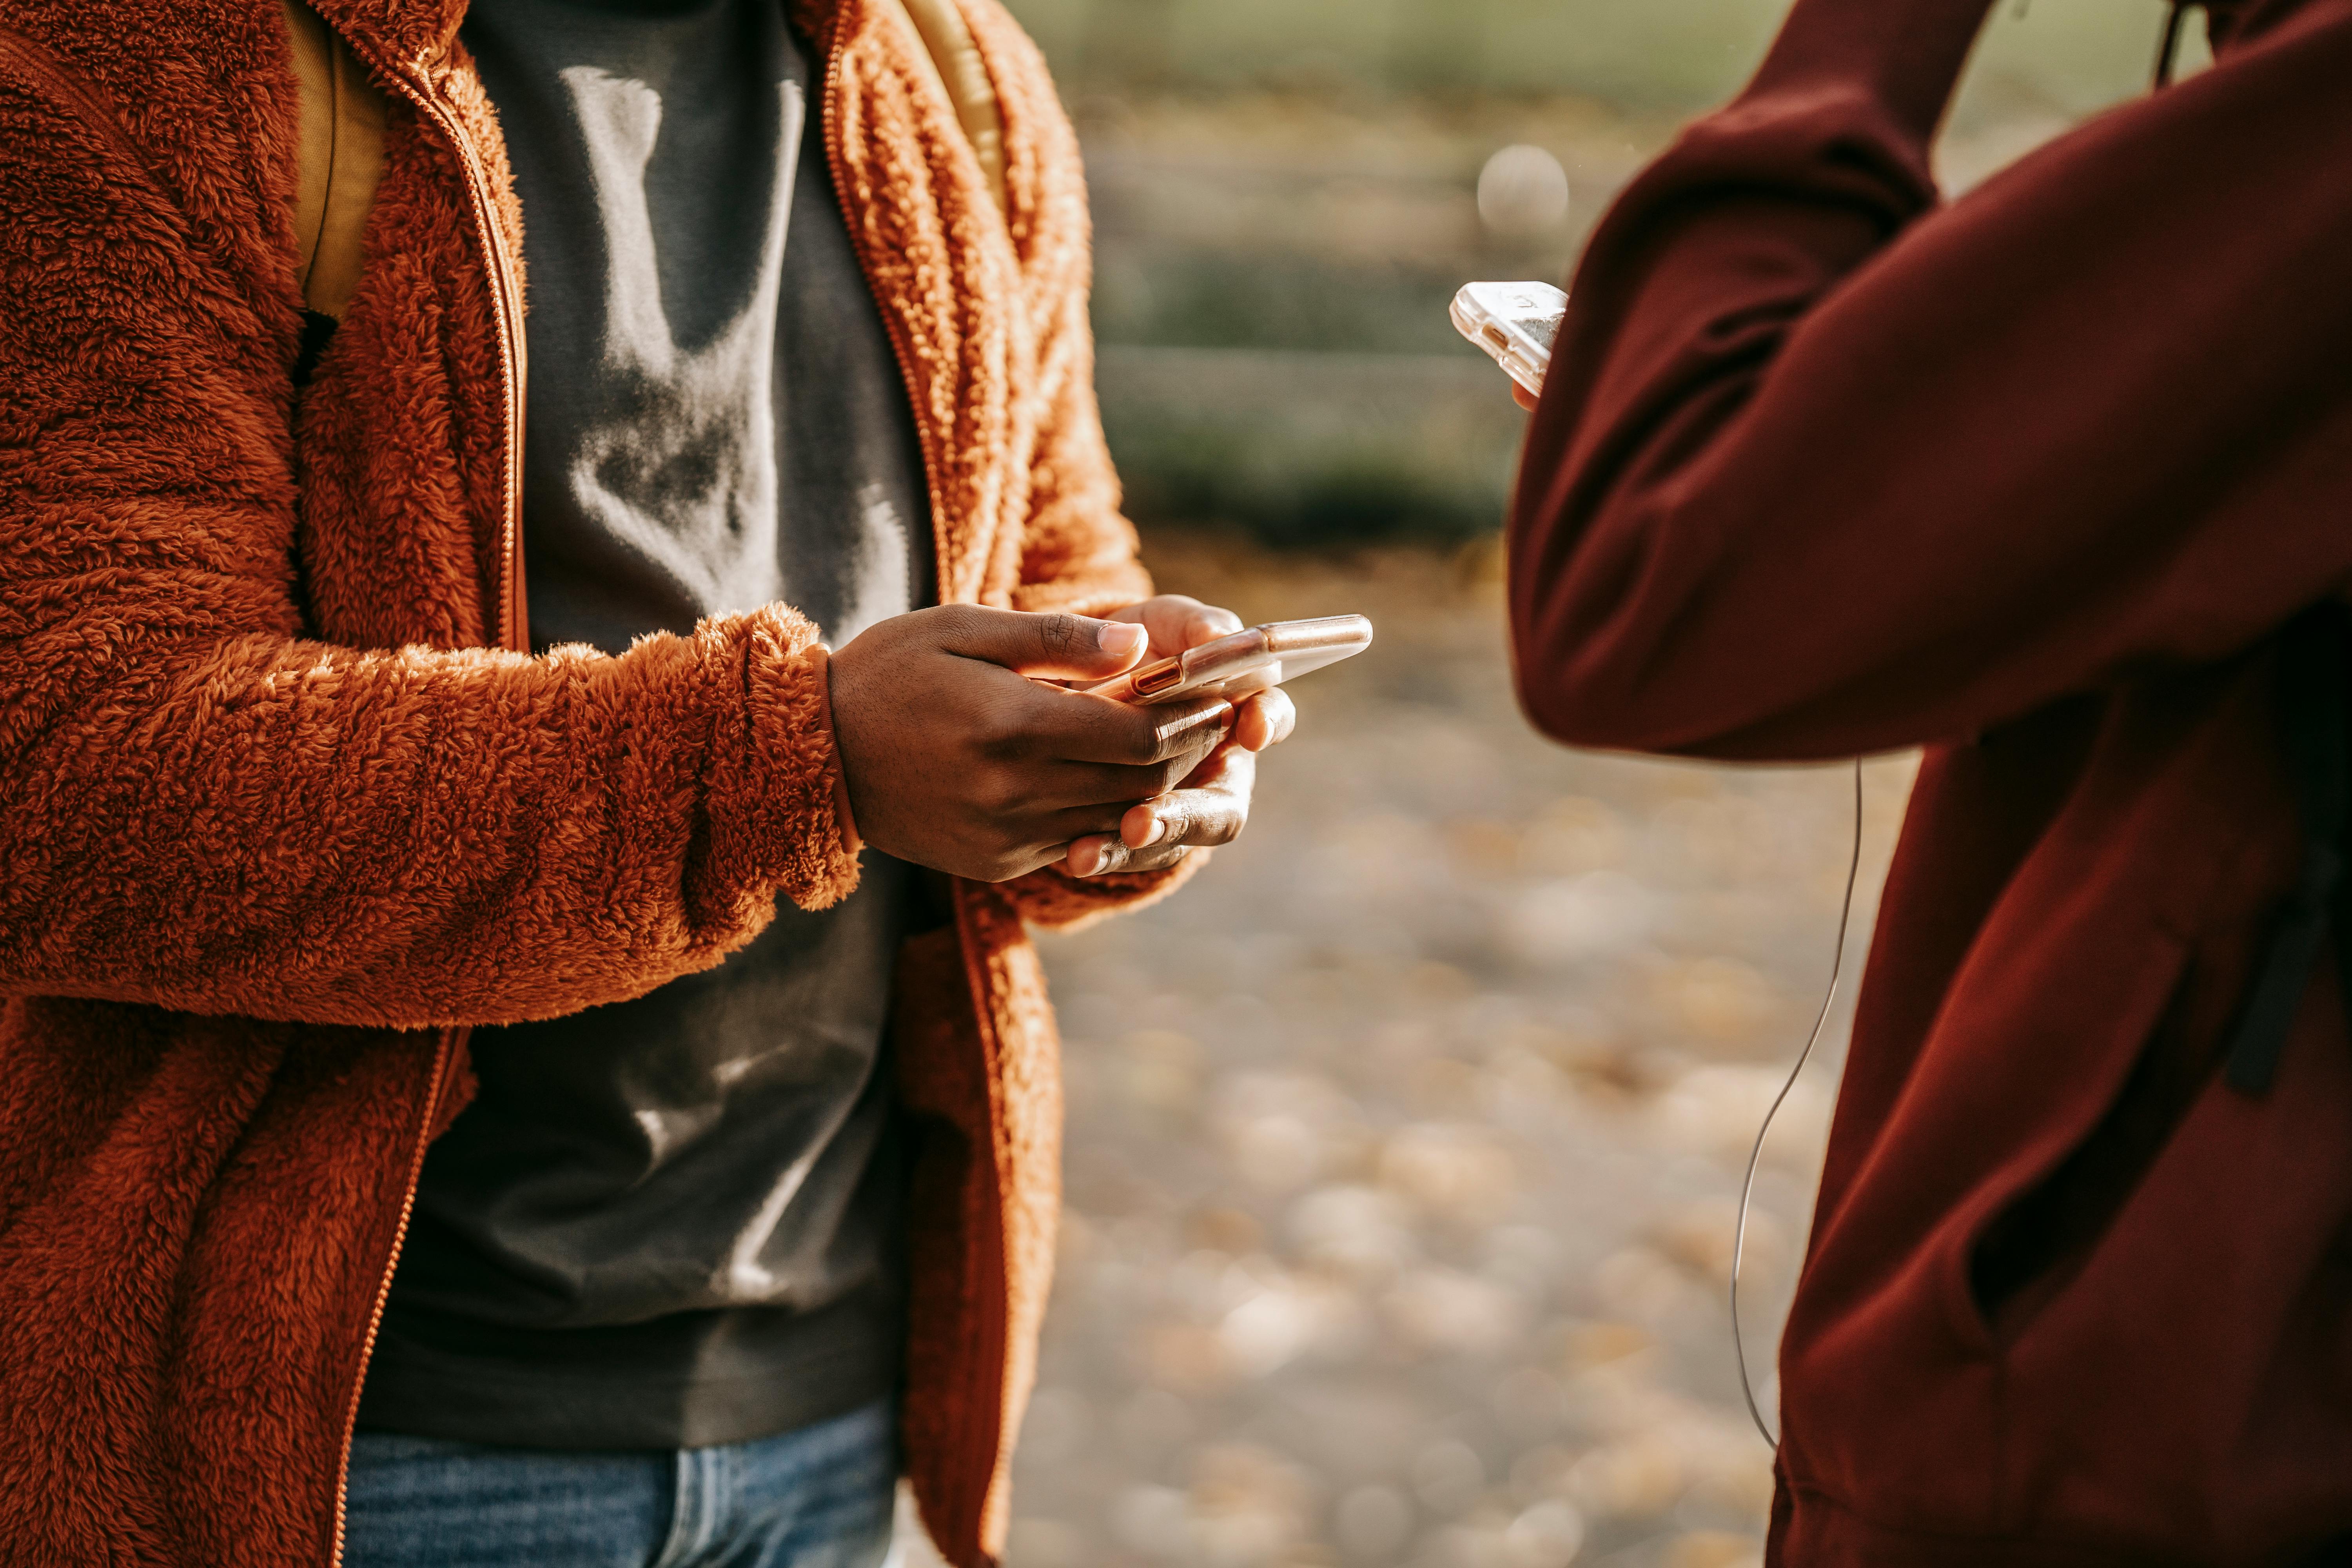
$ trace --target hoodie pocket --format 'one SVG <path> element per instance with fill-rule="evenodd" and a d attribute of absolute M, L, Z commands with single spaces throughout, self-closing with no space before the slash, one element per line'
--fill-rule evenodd
<path fill-rule="evenodd" d="M 2187 1027 L 2183 1001 L 2189 967 L 2187 945 L 2160 934 L 2116 1019 L 2113 1039 L 2129 1062 L 2101 1115 L 2074 1144 L 1999 1207 L 1976 1234 L 1966 1256 L 1966 1295 L 1973 1323 L 1991 1346 L 2008 1343 L 2074 1279 L 2158 1157 L 2214 1070 L 2213 1040 Z"/>

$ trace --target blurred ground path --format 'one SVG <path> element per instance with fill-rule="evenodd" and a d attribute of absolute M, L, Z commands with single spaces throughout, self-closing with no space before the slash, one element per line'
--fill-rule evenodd
<path fill-rule="evenodd" d="M 1020 1452 L 1010 1568 L 1627 1565 L 1717 1568 L 1754 1561 L 1769 1493 L 1769 1453 L 1740 1408 L 1724 1301 L 1738 1175 L 1758 1121 L 1820 1001 L 1848 847 L 1851 790 L 1844 769 L 1734 770 L 1570 752 L 1528 733 L 1510 700 L 1491 544 L 1459 556 L 1400 551 L 1339 564 L 1162 534 L 1149 552 L 1163 585 L 1231 605 L 1250 619 L 1364 610 L 1381 628 L 1371 653 L 1300 682 L 1300 734 L 1266 762 L 1251 832 L 1166 904 L 1074 935 L 1043 939 L 1066 1033 L 1069 1108 L 1065 1237 L 1036 1396 Z M 1783 1113 L 1766 1157 L 1743 1291 L 1752 1365 L 1765 1374 L 1804 1229 L 1849 1010 L 1842 1005 L 1832 1039 Z M 1857 967 L 1912 768 L 1904 758 L 1868 767 L 1864 873 L 1849 964 Z"/>
<path fill-rule="evenodd" d="M 1339 9 L 1297 0 L 1012 0 L 1075 105 L 1096 216 L 1094 313 L 1105 424 L 1139 518 L 1223 518 L 1260 539 L 1319 548 L 1420 540 L 1423 552 L 1275 557 L 1164 531 L 1147 540 L 1162 582 L 1263 619 L 1363 610 L 1381 627 L 1372 652 L 1300 684 L 1301 734 L 1266 763 L 1251 834 L 1168 904 L 1043 944 L 1065 1023 L 1069 1101 L 1065 1246 L 1017 1479 L 1009 1568 L 1727 1568 L 1754 1561 L 1769 1492 L 1769 1454 L 1741 1409 L 1723 1300 L 1740 1166 L 1825 980 L 1851 819 L 1843 769 L 1736 771 L 1572 753 L 1531 736 L 1509 699 L 1491 543 L 1522 426 L 1495 370 L 1451 330 L 1444 303 L 1470 279 L 1565 278 L 1589 227 L 1685 117 L 1730 92 L 1751 68 L 1784 0 L 1517 8 L 1403 0 Z M 2141 91 L 2161 16 L 2143 0 L 1997 6 L 1936 153 L 1940 180 L 1958 195 L 2095 109 Z M 1768 1151 L 1744 1292 L 1752 1367 L 1766 1373 L 1804 1229 L 1849 1010 L 1843 1006 Z M 1507 146 L 1554 158 L 1570 199 L 1543 223 L 1500 222 L 1478 204 L 1480 172 Z M 1862 890 L 1848 971 L 1856 974 L 1912 763 L 1871 764 Z"/>

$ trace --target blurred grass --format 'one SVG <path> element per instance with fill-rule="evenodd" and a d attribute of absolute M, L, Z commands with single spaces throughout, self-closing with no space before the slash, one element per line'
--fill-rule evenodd
<path fill-rule="evenodd" d="M 1047 54 L 1066 89 L 1081 92 L 1286 90 L 1378 95 L 1499 94 L 1583 97 L 1621 108 L 1680 117 L 1729 95 L 1754 66 L 1786 7 L 1780 0 L 1012 0 L 1012 8 Z M 2035 97 L 2069 114 L 2081 114 L 2134 92 L 2144 83 L 2162 10 L 2160 0 L 2003 0 L 1992 20 L 1969 84 L 1975 93 Z"/>
<path fill-rule="evenodd" d="M 1139 521 L 1218 525 L 1286 549 L 1401 540 L 1456 541 L 1499 526 L 1522 425 L 1499 373 L 1453 332 L 1444 308 L 1460 283 L 1481 278 L 1567 279 L 1575 253 L 1616 192 L 1685 119 L 1736 90 L 1768 43 L 1782 7 L 1767 0 L 1010 0 L 1047 54 L 1078 121 L 1097 214 L 1097 331 L 1105 425 Z M 1941 157 L 1947 183 L 1958 189 L 2144 82 L 2161 16 L 2160 0 L 2035 0 L 2000 5 L 1964 83 Z M 1474 194 L 1480 167 L 1496 150 L 1517 142 L 1544 147 L 1562 163 L 1572 194 L 1566 221 L 1536 235 L 1499 236 L 1481 226 Z"/>
<path fill-rule="evenodd" d="M 1213 518 L 1241 521 L 1260 542 L 1293 547 L 1401 539 L 1462 540 L 1492 531 L 1500 516 L 1499 478 L 1509 471 L 1524 419 L 1483 356 L 1116 347 L 1105 350 L 1097 376 L 1108 407 L 1117 412 L 1118 447 L 1132 508 L 1144 518 Z"/>

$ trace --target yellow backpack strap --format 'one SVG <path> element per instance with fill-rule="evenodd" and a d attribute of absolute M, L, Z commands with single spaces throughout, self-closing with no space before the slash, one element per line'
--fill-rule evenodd
<path fill-rule="evenodd" d="M 1000 211 L 1005 207 L 1003 142 L 998 97 L 967 23 L 954 0 L 900 0 L 940 76 Z"/>
<path fill-rule="evenodd" d="M 340 322 L 357 285 L 362 268 L 363 230 L 382 171 L 387 101 L 339 35 L 301 0 L 282 0 L 291 37 L 293 59 L 299 95 L 299 131 L 294 225 L 298 244 L 298 276 L 307 310 Z"/>

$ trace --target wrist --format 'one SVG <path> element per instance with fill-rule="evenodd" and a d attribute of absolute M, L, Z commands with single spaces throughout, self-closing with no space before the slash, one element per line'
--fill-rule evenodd
<path fill-rule="evenodd" d="M 833 661 L 829 648 L 818 642 L 809 650 L 816 665 L 816 684 L 823 710 L 820 717 L 824 731 L 830 740 L 831 796 L 835 824 L 843 853 L 855 858 L 865 845 L 854 817 L 847 764 L 840 742 L 832 687 Z"/>
<path fill-rule="evenodd" d="M 1993 0 L 1799 0 L 1739 101 L 1839 89 L 1864 90 L 1888 110 L 1895 124 L 1923 144 L 1931 140 Z"/>

